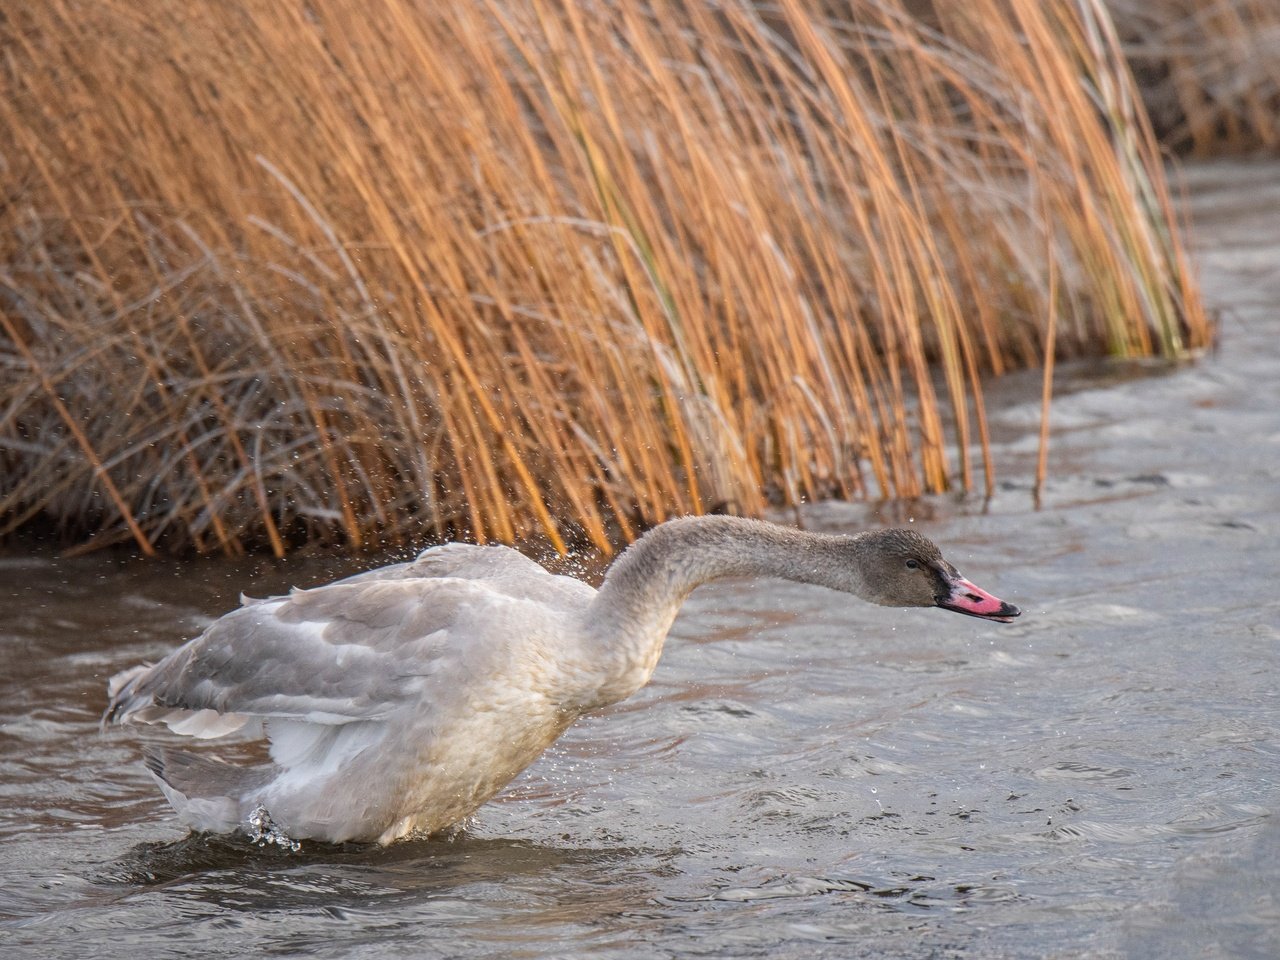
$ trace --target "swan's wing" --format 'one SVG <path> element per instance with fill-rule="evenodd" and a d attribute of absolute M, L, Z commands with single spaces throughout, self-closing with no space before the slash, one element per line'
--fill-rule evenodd
<path fill-rule="evenodd" d="M 155 665 L 127 671 L 112 678 L 105 722 L 164 722 L 177 732 L 200 737 L 218 737 L 241 727 L 252 718 L 304 721 L 311 724 L 332 725 L 383 719 L 407 703 L 420 699 L 430 677 L 471 656 L 453 628 L 461 611 L 492 605 L 495 597 L 483 588 L 463 581 L 395 579 L 339 583 L 248 604 L 219 619 L 202 634 Z"/>
<path fill-rule="evenodd" d="M 380 580 L 431 578 L 436 579 L 448 578 L 482 582 L 548 578 L 553 576 L 536 562 L 513 549 L 501 545 L 485 546 L 461 543 L 449 543 L 425 549 L 412 561 L 381 567 L 337 581 L 342 584 Z"/>
<path fill-rule="evenodd" d="M 575 605 L 589 601 L 595 590 L 587 584 L 571 577 L 553 574 L 536 562 L 513 549 L 498 545 L 482 546 L 459 543 L 449 543 L 424 550 L 412 561 L 383 567 L 350 577 L 338 582 L 344 584 L 403 579 L 450 579 L 462 580 L 512 598 L 545 602 L 553 606 Z"/>

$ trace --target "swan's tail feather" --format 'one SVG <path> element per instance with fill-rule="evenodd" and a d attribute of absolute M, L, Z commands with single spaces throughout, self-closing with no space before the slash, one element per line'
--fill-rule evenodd
<path fill-rule="evenodd" d="M 122 722 L 129 713 L 142 704 L 133 696 L 133 689 L 140 678 L 150 670 L 153 665 L 144 663 L 120 672 L 109 678 L 108 685 L 109 703 L 100 721 L 100 729 L 104 730 L 111 723 Z"/>
<path fill-rule="evenodd" d="M 220 833 L 232 832 L 244 826 L 247 816 L 246 803 L 251 809 L 253 802 L 249 795 L 271 780 L 271 770 L 268 766 L 240 767 L 196 754 L 159 748 L 145 750 L 144 763 L 180 819 L 195 830 Z"/>

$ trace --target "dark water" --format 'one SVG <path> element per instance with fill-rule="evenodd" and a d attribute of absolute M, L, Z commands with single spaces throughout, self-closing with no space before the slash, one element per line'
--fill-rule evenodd
<path fill-rule="evenodd" d="M 578 725 L 459 838 L 376 849 L 305 847 L 298 855 L 183 835 L 137 760 L 147 730 L 97 732 L 105 679 L 116 669 L 160 655 L 233 604 L 240 589 L 259 594 L 348 572 L 333 566 L 73 560 L 0 553 L 0 957 L 458 956 L 463 957 L 1270 957 L 1280 955 L 1280 268 L 1280 168 L 1214 165 L 1192 171 L 1192 203 L 1205 240 L 1201 260 L 1210 299 L 1227 307 L 1221 354 L 1177 371 L 1085 367 L 1067 370 L 1054 409 L 1053 480 L 1037 513 L 1029 495 L 1038 414 L 1036 375 L 1005 381 L 994 398 L 1004 488 L 990 509 L 938 498 L 910 511 L 971 578 L 1027 610 L 1022 622 L 1005 627 L 938 612 L 875 609 L 817 589 L 772 582 L 707 588 L 688 604 L 653 683 L 621 708 Z M 814 528 L 855 528 L 869 522 L 866 509 L 827 504 L 806 514 Z"/>

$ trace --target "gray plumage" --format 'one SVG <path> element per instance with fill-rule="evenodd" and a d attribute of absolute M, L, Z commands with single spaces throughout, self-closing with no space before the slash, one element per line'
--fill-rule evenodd
<path fill-rule="evenodd" d="M 240 766 L 170 750 L 152 752 L 147 766 L 182 819 L 198 830 L 238 831 L 262 811 L 292 839 L 390 841 L 406 835 L 439 831 L 471 813 L 528 765 L 582 713 L 627 697 L 649 680 L 678 607 L 698 584 L 724 576 L 778 576 L 852 593 L 869 601 L 904 606 L 941 605 L 990 619 L 1007 619 L 1018 612 L 963 580 L 928 541 L 909 531 L 885 531 L 853 537 L 823 536 L 748 520 L 711 516 L 670 521 L 647 534 L 616 561 L 599 592 L 572 578 L 554 575 L 510 548 L 450 544 L 425 551 L 416 559 L 282 597 L 248 600 L 156 665 L 136 667 L 111 678 L 105 722 L 164 723 L 177 733 L 204 739 L 262 730 L 270 742 L 270 763 Z M 959 585 L 977 592 L 957 601 Z"/>

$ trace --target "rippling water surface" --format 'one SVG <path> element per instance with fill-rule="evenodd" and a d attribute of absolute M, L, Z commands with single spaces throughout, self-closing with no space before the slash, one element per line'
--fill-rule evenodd
<path fill-rule="evenodd" d="M 0 956 L 241 957 L 253 952 L 314 957 L 615 957 L 1276 956 L 1280 937 L 1280 656 L 1280 186 L 1277 169 L 1214 165 L 1192 171 L 1193 205 L 1205 235 L 1204 268 L 1209 298 L 1227 306 L 1221 354 L 1182 370 L 1068 368 L 1054 407 L 1054 478 L 1037 513 L 1029 495 L 1038 414 L 1036 374 L 1002 382 L 992 398 L 1004 487 L 985 515 L 980 504 L 934 499 L 907 511 L 971 579 L 1025 608 L 1024 620 L 1005 627 L 934 611 L 880 610 L 813 588 L 776 582 L 720 585 L 698 592 L 681 615 L 653 683 L 627 704 L 582 722 L 457 838 L 376 849 L 305 846 L 298 854 L 183 834 L 138 761 L 146 729 L 97 731 L 107 676 L 120 668 L 161 655 L 233 605 L 240 590 L 257 595 L 354 571 L 338 563 L 159 563 L 96 557 L 68 561 L 10 549 L 0 559 Z M 866 508 L 824 504 L 805 514 L 812 528 L 852 531 L 874 521 Z"/>

